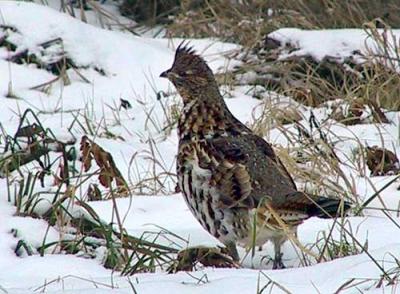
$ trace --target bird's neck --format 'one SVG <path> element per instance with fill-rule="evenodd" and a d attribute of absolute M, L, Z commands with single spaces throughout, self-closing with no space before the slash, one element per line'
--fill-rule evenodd
<path fill-rule="evenodd" d="M 201 99 L 192 100 L 189 102 L 185 102 L 181 116 L 179 120 L 178 129 L 180 140 L 205 139 L 221 136 L 234 136 L 240 133 L 247 132 L 248 128 L 235 118 L 229 110 L 222 97 L 213 100 Z"/>

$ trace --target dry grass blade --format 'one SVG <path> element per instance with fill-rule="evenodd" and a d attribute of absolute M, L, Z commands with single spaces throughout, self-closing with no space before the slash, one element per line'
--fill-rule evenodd
<path fill-rule="evenodd" d="M 275 281 L 262 271 L 260 271 L 260 274 L 266 278 L 267 280 L 268 278 L 268 283 L 260 289 L 257 290 L 257 294 L 261 294 L 270 287 L 270 294 L 272 291 L 274 286 L 275 286 L 284 293 L 289 294 L 293 293 L 287 289 L 281 284 Z"/>
<path fill-rule="evenodd" d="M 363 211 L 374 199 L 380 196 L 380 193 L 386 189 L 400 178 L 400 174 L 392 179 L 382 187 L 382 188 L 375 192 L 375 193 L 362 203 L 362 204 L 357 210 L 355 213 L 357 215 Z"/>

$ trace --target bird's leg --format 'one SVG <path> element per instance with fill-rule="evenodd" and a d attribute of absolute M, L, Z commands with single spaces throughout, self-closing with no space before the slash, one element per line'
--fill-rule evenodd
<path fill-rule="evenodd" d="M 275 253 L 274 261 L 273 264 L 273 268 L 271 269 L 282 269 L 286 268 L 282 261 L 282 256 L 283 254 L 279 252 L 280 253 Z"/>
<path fill-rule="evenodd" d="M 229 241 L 231 242 L 227 242 L 224 244 L 226 247 L 227 253 L 231 256 L 234 261 L 238 262 L 240 260 L 236 245 L 234 241 Z"/>
<path fill-rule="evenodd" d="M 275 255 L 274 256 L 273 269 L 281 269 L 286 268 L 282 261 L 282 257 L 283 253 L 281 253 L 281 247 L 284 242 L 285 242 L 285 238 L 279 237 L 281 238 L 275 238 L 272 240 L 274 248 Z"/>

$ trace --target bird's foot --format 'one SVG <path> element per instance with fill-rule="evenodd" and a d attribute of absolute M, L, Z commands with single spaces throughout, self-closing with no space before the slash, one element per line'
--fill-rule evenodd
<path fill-rule="evenodd" d="M 280 253 L 278 254 L 277 255 L 276 253 L 275 258 L 273 262 L 273 265 L 272 269 L 283 269 L 287 267 L 283 264 L 282 259 L 282 255 L 284 254 Z"/>
<path fill-rule="evenodd" d="M 173 273 L 180 271 L 193 271 L 199 263 L 204 266 L 217 267 L 221 267 L 238 268 L 239 266 L 236 261 L 234 261 L 232 257 L 224 252 L 221 248 L 207 247 L 199 246 L 197 247 L 191 247 L 180 251 L 174 264 L 169 267 L 168 272 Z"/>

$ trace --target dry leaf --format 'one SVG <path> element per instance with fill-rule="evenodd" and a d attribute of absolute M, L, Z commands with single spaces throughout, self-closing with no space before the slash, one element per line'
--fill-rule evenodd
<path fill-rule="evenodd" d="M 129 191 L 127 184 L 125 180 L 120 172 L 116 166 L 112 157 L 110 153 L 106 151 L 97 144 L 90 140 L 87 136 L 83 136 L 81 142 L 80 149 L 82 153 L 82 160 L 85 173 L 91 168 L 93 158 L 100 169 L 98 178 L 101 185 L 107 188 L 112 188 L 113 180 L 115 183 L 118 188 L 118 193 L 120 194 L 127 195 Z"/>
<path fill-rule="evenodd" d="M 375 146 L 366 148 L 367 156 L 367 165 L 371 172 L 371 176 L 381 176 L 386 175 L 395 174 L 399 173 L 400 168 L 399 161 L 397 157 L 393 152 L 386 149 Z"/>

